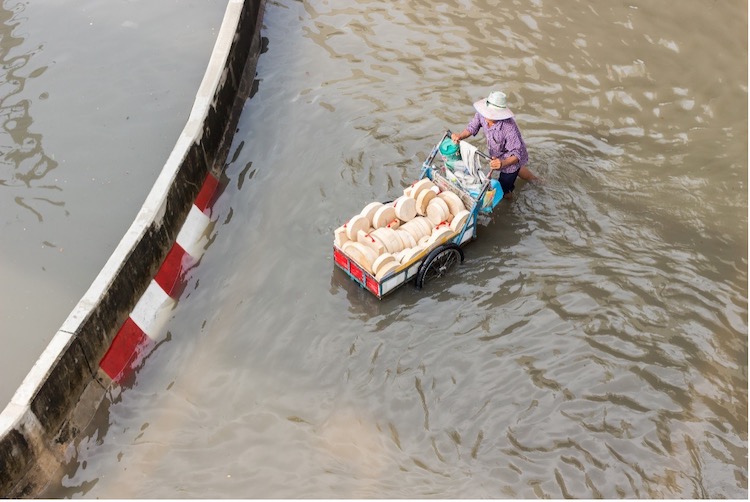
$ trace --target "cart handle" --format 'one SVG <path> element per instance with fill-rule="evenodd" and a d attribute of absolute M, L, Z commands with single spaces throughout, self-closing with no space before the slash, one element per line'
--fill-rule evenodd
<path fill-rule="evenodd" d="M 432 162 L 439 151 L 439 147 L 443 140 L 452 136 L 452 133 L 450 129 L 447 129 L 436 145 L 433 148 L 430 154 L 427 159 L 423 162 L 422 166 L 422 170 L 420 175 L 420 179 L 424 177 L 426 172 L 431 166 Z M 492 160 L 490 156 L 479 150 L 478 149 L 476 153 L 487 160 Z M 486 176 L 489 178 L 489 175 Z"/>
<path fill-rule="evenodd" d="M 447 138 L 451 136 L 451 131 L 448 129 L 441 138 L 438 142 L 433 148 L 430 154 L 427 159 L 423 162 L 420 177 L 420 179 L 425 177 L 427 170 L 430 169 L 432 162 L 437 154 L 439 149 L 440 144 Z"/>

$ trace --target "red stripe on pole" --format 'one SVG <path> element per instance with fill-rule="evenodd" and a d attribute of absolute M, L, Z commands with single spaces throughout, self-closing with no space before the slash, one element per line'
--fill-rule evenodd
<path fill-rule="evenodd" d="M 188 254 L 179 244 L 175 243 L 169 252 L 156 275 L 154 278 L 155 282 L 171 297 L 174 297 L 174 293 L 180 288 L 178 288 L 184 269 L 184 257 Z"/>
<path fill-rule="evenodd" d="M 218 185 L 218 179 L 212 175 L 208 174 L 200 191 L 194 203 L 194 204 L 200 211 L 204 211 L 209 205 Z"/>
<path fill-rule="evenodd" d="M 128 366 L 131 361 L 134 360 L 138 353 L 138 347 L 147 342 L 148 338 L 132 319 L 128 318 L 123 325 L 113 340 L 107 352 L 99 363 L 100 368 L 113 380 L 118 380 L 118 378 Z"/>

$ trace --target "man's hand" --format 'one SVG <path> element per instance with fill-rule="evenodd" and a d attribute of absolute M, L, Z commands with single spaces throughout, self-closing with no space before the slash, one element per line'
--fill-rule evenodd
<path fill-rule="evenodd" d="M 493 157 L 490 162 L 490 166 L 492 170 L 499 169 L 501 168 L 501 160 L 495 157 Z"/>

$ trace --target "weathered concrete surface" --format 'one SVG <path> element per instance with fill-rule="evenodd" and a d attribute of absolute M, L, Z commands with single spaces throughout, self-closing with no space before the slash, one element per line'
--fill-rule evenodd
<path fill-rule="evenodd" d="M 230 0 L 211 58 L 188 121 L 161 173 L 132 225 L 92 285 L 56 334 L 0 416 L 0 495 L 8 497 L 33 497 L 44 487 L 63 462 L 68 460 L 79 431 L 85 427 L 108 392 L 111 382 L 98 365 L 117 332 L 144 292 L 173 244 L 208 172 L 220 177 L 242 105 L 251 89 L 260 48 L 260 32 L 265 0 Z"/>

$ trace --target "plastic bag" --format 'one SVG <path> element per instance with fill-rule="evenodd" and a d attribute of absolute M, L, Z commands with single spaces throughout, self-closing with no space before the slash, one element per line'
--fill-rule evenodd
<path fill-rule="evenodd" d="M 480 212 L 485 213 L 491 213 L 495 207 L 503 198 L 503 191 L 499 181 L 492 179 L 490 181 L 490 186 L 480 202 Z M 479 191 L 470 191 L 471 195 L 475 198 L 479 195 Z"/>

